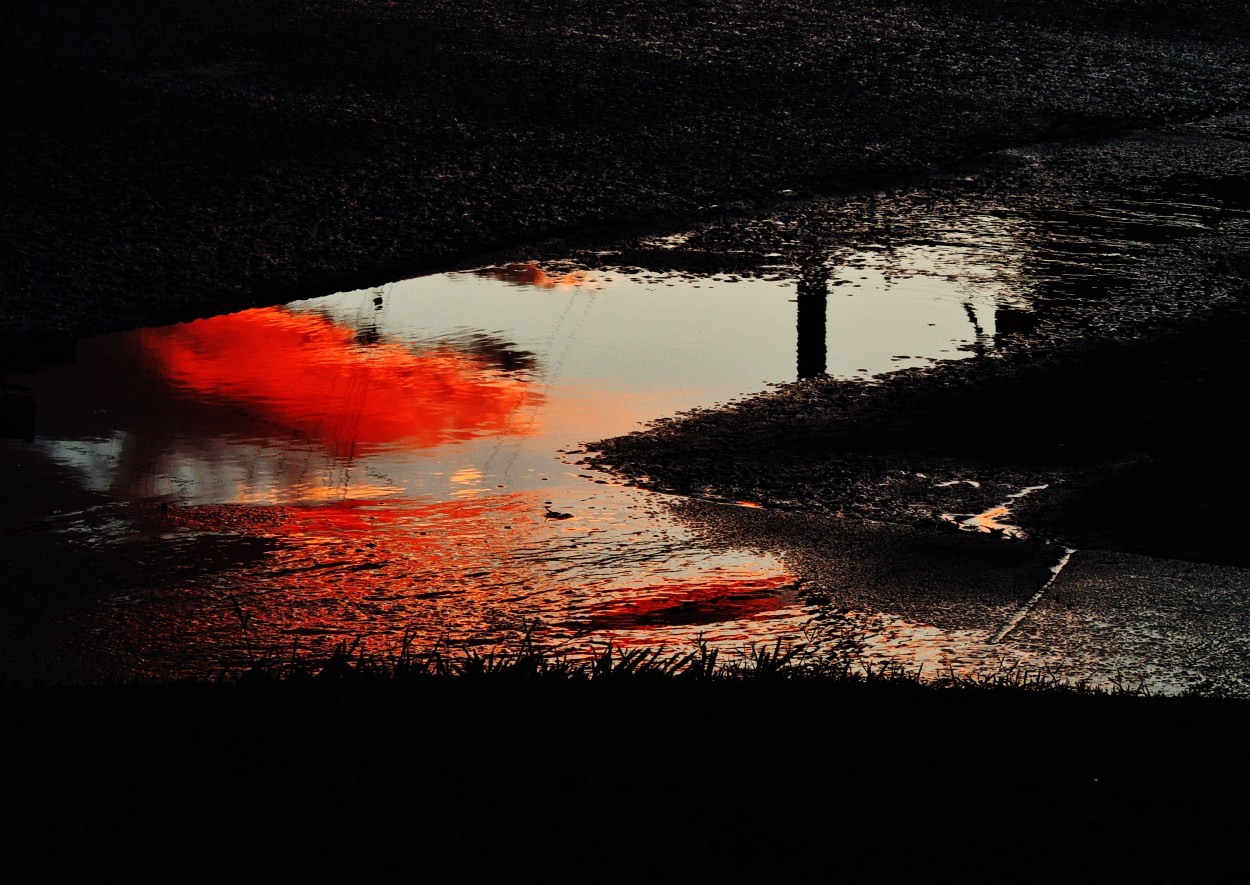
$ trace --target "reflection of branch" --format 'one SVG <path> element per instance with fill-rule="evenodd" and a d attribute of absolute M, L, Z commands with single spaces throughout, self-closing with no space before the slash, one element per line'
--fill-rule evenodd
<path fill-rule="evenodd" d="M 477 357 L 488 366 L 503 372 L 534 371 L 538 364 L 537 356 L 529 351 L 518 349 L 514 343 L 503 339 L 493 337 L 483 332 L 473 332 L 458 340 L 448 341 L 447 345 Z"/>
<path fill-rule="evenodd" d="M 456 351 L 476 358 L 486 367 L 507 373 L 537 370 L 537 356 L 532 352 L 518 349 L 513 342 L 475 330 L 458 337 L 439 339 L 435 346 Z M 372 316 L 363 318 L 356 326 L 353 338 L 355 345 L 364 348 L 391 342 L 404 344 L 382 330 Z M 320 311 L 312 314 L 322 317 L 327 323 L 335 325 L 348 325 L 326 311 Z M 380 292 L 373 299 L 375 310 L 382 310 L 383 298 Z M 424 342 L 413 349 L 418 353 L 429 345 Z"/>

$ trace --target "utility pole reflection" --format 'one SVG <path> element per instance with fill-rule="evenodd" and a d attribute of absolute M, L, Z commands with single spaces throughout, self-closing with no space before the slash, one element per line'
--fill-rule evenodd
<path fill-rule="evenodd" d="M 815 264 L 801 269 L 798 282 L 797 309 L 797 378 L 805 379 L 826 375 L 827 365 L 826 337 L 828 278 L 828 270 L 821 264 Z"/>

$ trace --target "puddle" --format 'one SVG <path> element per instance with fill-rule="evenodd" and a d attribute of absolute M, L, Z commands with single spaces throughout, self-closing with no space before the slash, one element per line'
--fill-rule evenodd
<path fill-rule="evenodd" d="M 528 631 L 573 655 L 605 644 L 684 647 L 698 640 L 736 646 L 803 635 L 818 607 L 805 601 L 801 579 L 774 556 L 702 546 L 659 495 L 623 487 L 581 464 L 584 443 L 630 432 L 664 417 L 732 401 L 778 384 L 820 375 L 868 378 L 941 360 L 986 357 L 1063 309 L 1038 305 L 1115 250 L 1095 238 L 1078 250 L 1073 219 L 1052 215 L 1062 237 L 1032 237 L 1064 252 L 1063 262 L 1019 240 L 1047 220 L 975 206 L 956 216 L 921 215 L 897 237 L 799 262 L 777 221 L 778 248 L 750 269 L 710 273 L 601 266 L 611 249 L 593 263 L 519 263 L 427 277 L 181 325 L 84 339 L 70 361 L 4 378 L 0 478 L 12 492 L 0 537 L 13 589 L 4 601 L 4 670 L 15 678 L 205 677 L 263 651 L 326 651 L 345 639 L 386 651 L 401 641 L 506 644 Z M 962 670 L 986 659 L 986 630 L 946 631 L 874 610 L 851 617 L 869 661 L 917 662 Z M 702 246 L 698 231 L 651 238 L 642 247 L 680 262 Z M 969 529 L 1019 534 L 1000 510 L 952 519 Z"/>
<path fill-rule="evenodd" d="M 974 355 L 993 332 L 995 293 L 926 272 L 930 250 L 917 250 L 905 275 L 866 252 L 829 275 L 818 304 L 809 285 L 779 272 L 760 278 L 512 265 L 434 276 L 175 326 L 84 339 L 72 362 L 8 380 L 35 408 L 30 440 L 4 440 L 6 479 L 39 493 L 10 510 L 10 537 L 44 537 L 104 587 L 89 618 L 107 623 L 88 640 L 99 669 L 142 675 L 206 675 L 244 648 L 325 647 L 362 635 L 381 648 L 407 634 L 417 641 L 507 642 L 538 622 L 546 639 L 582 649 L 593 643 L 744 643 L 797 634 L 809 617 L 793 577 L 775 558 L 703 550 L 666 511 L 662 497 L 623 487 L 579 464 L 582 443 L 638 429 L 655 418 L 725 402 L 816 371 L 855 377 Z M 196 569 L 178 564 L 189 538 L 197 539 Z M 823 335 L 809 334 L 815 312 Z M 244 632 L 235 601 L 248 616 Z"/>

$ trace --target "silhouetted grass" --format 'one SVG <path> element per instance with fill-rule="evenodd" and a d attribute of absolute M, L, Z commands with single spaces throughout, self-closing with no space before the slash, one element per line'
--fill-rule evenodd
<path fill-rule="evenodd" d="M 605 646 L 576 659 L 542 646 L 532 632 L 511 649 L 418 648 L 409 640 L 385 655 L 348 641 L 322 659 L 292 649 L 262 655 L 216 682 L 0 689 L 0 753 L 9 762 L 5 797 L 18 813 L 0 838 L 2 855 L 51 879 L 118 869 L 133 878 L 191 879 L 248 876 L 376 878 L 405 865 L 423 878 L 463 881 L 514 879 L 789 878 L 813 873 L 891 879 L 973 867 L 1016 880 L 1145 872 L 1176 877 L 1220 874 L 1239 861 L 1240 813 L 1224 813 L 1224 798 L 1250 790 L 1250 767 L 1243 740 L 1250 705 L 1218 698 L 1142 698 L 1126 687 L 1106 693 L 1011 667 L 988 679 L 919 681 L 896 668 L 858 669 L 800 642 L 758 644 L 730 654 L 701 643 L 683 653 Z"/>
<path fill-rule="evenodd" d="M 1004 662 L 997 671 L 975 675 L 946 674 L 934 676 L 896 664 L 868 664 L 853 660 L 842 646 L 824 643 L 811 636 L 752 643 L 727 651 L 699 638 L 688 651 L 669 651 L 662 647 L 618 647 L 610 641 L 577 654 L 541 643 L 531 626 L 512 647 L 457 646 L 447 640 L 427 649 L 418 649 L 409 634 L 390 652 L 368 649 L 361 638 L 340 642 L 329 655 L 319 656 L 292 649 L 256 653 L 247 666 L 223 668 L 219 681 L 249 685 L 412 685 L 459 682 L 516 685 L 525 683 L 606 685 L 805 683 L 826 686 L 891 686 L 901 689 L 1045 692 L 1072 695 L 1148 695 L 1141 682 L 1123 679 L 1108 687 L 1064 680 L 1049 671 Z M 240 619 L 246 633 L 245 615 Z"/>
<path fill-rule="evenodd" d="M 936 875 L 945 868 L 990 870 L 1017 881 L 1142 873 L 1192 878 L 1226 873 L 1239 862 L 1240 817 L 1223 813 L 1223 798 L 1250 790 L 1250 763 L 1242 741 L 1250 704 L 1222 698 L 1148 698 L 1127 684 L 1104 691 L 1010 665 L 987 677 L 924 679 L 897 667 L 860 668 L 839 648 L 814 635 L 723 650 L 702 641 L 683 651 L 598 645 L 576 655 L 542 642 L 533 627 L 511 648 L 420 646 L 407 636 L 390 652 L 371 650 L 358 638 L 321 657 L 292 647 L 260 651 L 246 638 L 251 661 L 223 670 L 220 681 L 0 689 L 0 754 L 10 762 L 6 796 L 20 813 L 0 837 L 2 856 L 56 879 L 118 869 L 132 878 L 190 879 L 253 876 L 372 879 L 407 864 L 423 878 L 456 881 L 525 879 L 637 881 L 643 878 L 790 879 L 814 874 L 892 880 Z"/>

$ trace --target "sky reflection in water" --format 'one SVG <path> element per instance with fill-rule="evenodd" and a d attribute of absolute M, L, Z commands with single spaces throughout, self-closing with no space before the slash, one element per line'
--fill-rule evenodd
<path fill-rule="evenodd" d="M 16 443 L 25 466 L 58 479 L 48 487 L 92 492 L 94 508 L 74 511 L 58 543 L 89 546 L 101 570 L 172 539 L 207 539 L 199 569 L 188 575 L 129 575 L 106 606 L 127 606 L 85 643 L 99 645 L 97 665 L 130 674 L 203 676 L 246 648 L 321 648 L 360 636 L 383 649 L 407 634 L 425 646 L 441 640 L 504 643 L 538 621 L 544 637 L 574 652 L 595 643 L 683 645 L 700 636 L 716 642 L 743 643 L 799 634 L 808 619 L 794 576 L 770 556 L 701 548 L 666 510 L 662 497 L 618 486 L 577 463 L 579 446 L 694 407 L 715 405 L 796 378 L 796 288 L 787 278 L 734 280 L 614 271 L 549 271 L 530 263 L 404 281 L 384 287 L 82 342 L 76 363 L 12 380 L 33 391 L 38 410 L 34 443 Z M 823 363 L 830 375 L 864 376 L 978 352 L 994 337 L 995 311 L 1010 299 L 966 266 L 961 277 L 932 273 L 934 250 L 919 247 L 886 263 L 867 253 L 832 274 L 826 303 Z M 235 556 L 239 537 L 257 540 L 264 555 Z M 236 621 L 236 601 L 250 616 L 246 636 Z"/>

